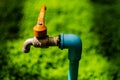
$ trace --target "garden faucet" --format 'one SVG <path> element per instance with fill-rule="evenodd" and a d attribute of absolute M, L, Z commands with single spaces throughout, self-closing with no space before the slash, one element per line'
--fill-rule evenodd
<path fill-rule="evenodd" d="M 25 53 L 28 53 L 30 50 L 30 46 L 33 45 L 35 47 L 48 48 L 46 47 L 53 46 L 58 46 L 59 44 L 58 45 L 59 41 L 59 36 L 53 37 L 49 37 L 47 34 L 47 29 L 45 25 L 44 19 L 46 8 L 44 5 L 41 9 L 40 14 L 39 14 L 37 23 L 34 27 L 33 29 L 34 33 L 34 37 L 26 40 L 24 43 L 23 49 L 21 50 Z"/>
<path fill-rule="evenodd" d="M 49 37 L 47 34 L 47 29 L 44 22 L 44 19 L 46 8 L 44 5 L 41 9 L 38 19 L 36 26 L 35 25 L 33 29 L 34 33 L 34 37 L 26 40 L 24 43 L 22 51 L 25 53 L 28 53 L 30 50 L 30 46 L 33 45 L 34 47 L 47 48 L 50 46 L 57 46 L 61 49 L 66 49 L 70 50 L 68 52 L 68 58 L 70 62 L 69 64 L 68 79 L 69 80 L 77 80 L 78 74 L 79 60 L 81 59 L 82 47 L 82 43 L 81 39 L 77 36 L 73 34 L 65 34 L 61 33 L 61 34 L 55 37 Z"/>

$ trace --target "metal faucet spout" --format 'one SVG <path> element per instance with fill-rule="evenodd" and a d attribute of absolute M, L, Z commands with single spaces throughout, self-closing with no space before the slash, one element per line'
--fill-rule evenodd
<path fill-rule="evenodd" d="M 24 53 L 28 53 L 30 50 L 30 46 L 33 45 L 33 38 L 29 38 L 31 39 L 27 39 L 24 43 L 22 50 Z"/>

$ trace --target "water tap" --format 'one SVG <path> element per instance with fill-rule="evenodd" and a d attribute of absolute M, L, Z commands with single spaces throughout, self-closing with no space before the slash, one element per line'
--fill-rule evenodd
<path fill-rule="evenodd" d="M 24 43 L 22 50 L 24 53 L 28 53 L 30 50 L 30 46 L 33 45 L 35 47 L 46 48 L 50 46 L 59 46 L 59 36 L 53 37 L 49 37 L 47 34 L 47 26 L 46 28 L 44 18 L 45 16 L 46 6 L 42 6 L 40 11 L 40 15 L 39 13 L 37 24 L 35 25 L 33 29 L 34 35 L 34 37 L 32 38 L 27 39 Z"/>

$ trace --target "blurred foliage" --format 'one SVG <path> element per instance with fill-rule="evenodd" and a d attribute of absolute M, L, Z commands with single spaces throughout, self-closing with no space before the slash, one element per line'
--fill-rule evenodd
<path fill-rule="evenodd" d="M 35 26 L 39 12 L 40 8 L 42 5 L 46 5 L 47 9 L 45 19 L 46 24 L 48 31 L 48 35 L 51 36 L 55 36 L 60 34 L 61 33 L 72 33 L 77 35 L 81 37 L 83 44 L 83 48 L 82 57 L 80 61 L 79 69 L 78 80 L 120 80 L 120 64 L 119 60 L 120 56 L 120 41 L 120 35 L 119 37 L 120 31 L 120 0 L 76 0 L 72 1 L 68 0 L 60 1 L 62 0 L 25 0 L 27 1 L 19 0 L 21 1 L 13 0 L 0 0 L 0 45 L 1 43 L 0 50 L 0 80 L 67 80 L 68 65 L 69 63 L 67 56 L 68 56 L 67 51 L 68 50 L 60 50 L 59 48 L 55 47 L 51 47 L 46 49 L 42 49 L 31 47 L 31 51 L 27 54 L 22 53 L 21 51 L 23 44 L 25 40 L 31 37 L 33 37 L 33 27 Z"/>

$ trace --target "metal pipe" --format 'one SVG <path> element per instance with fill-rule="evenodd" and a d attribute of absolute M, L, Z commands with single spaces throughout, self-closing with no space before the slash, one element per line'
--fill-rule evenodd
<path fill-rule="evenodd" d="M 69 80 L 77 80 L 78 75 L 78 71 L 79 61 L 81 57 L 82 49 L 82 43 L 81 39 L 77 36 L 73 34 L 61 34 L 60 37 L 60 48 L 63 49 L 68 49 L 69 50 L 68 53 L 68 59 L 70 60 L 69 64 L 68 79 Z"/>

